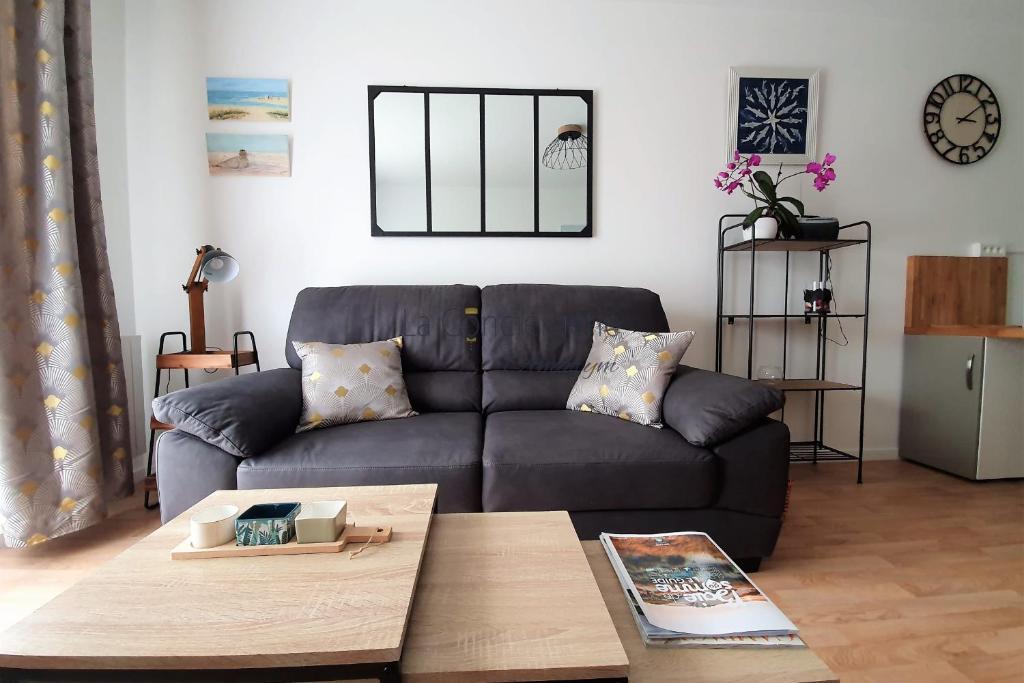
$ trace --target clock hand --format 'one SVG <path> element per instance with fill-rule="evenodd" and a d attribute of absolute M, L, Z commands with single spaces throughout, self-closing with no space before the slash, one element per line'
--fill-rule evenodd
<path fill-rule="evenodd" d="M 956 119 L 958 123 L 967 121 L 972 114 L 982 108 L 982 106 L 980 103 L 976 108 L 962 117 L 957 117 Z M 972 119 L 971 122 L 975 122 Z"/>
<path fill-rule="evenodd" d="M 957 117 L 957 123 L 961 123 L 966 122 L 976 123 L 975 119 L 967 117 Z"/>

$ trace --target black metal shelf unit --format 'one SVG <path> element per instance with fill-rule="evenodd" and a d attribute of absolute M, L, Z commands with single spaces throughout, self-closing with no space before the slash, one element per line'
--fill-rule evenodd
<path fill-rule="evenodd" d="M 742 228 L 743 214 L 726 214 L 719 218 L 717 261 L 716 351 L 715 370 L 721 373 L 723 366 L 723 325 L 743 321 L 747 322 L 747 379 L 753 379 L 753 346 L 755 321 L 778 319 L 783 321 L 783 379 L 771 383 L 782 391 L 814 392 L 813 438 L 808 441 L 792 442 L 789 459 L 794 462 L 814 462 L 832 460 L 857 460 L 857 482 L 862 484 L 864 439 L 866 368 L 868 339 L 871 244 L 871 224 L 866 220 L 840 226 L 840 240 L 787 240 L 749 239 L 729 242 L 730 231 Z M 827 253 L 838 248 L 863 246 L 865 250 L 863 313 L 849 314 L 790 313 L 788 309 L 790 289 L 790 259 L 793 252 L 818 253 L 818 280 L 825 280 Z M 827 340 L 829 320 L 843 318 L 863 319 L 861 378 L 859 385 L 844 384 L 826 379 Z M 860 392 L 857 454 L 850 453 L 824 444 L 825 392 L 836 390 Z M 755 314 L 757 254 L 764 252 L 785 252 L 784 306 L 781 314 Z M 802 319 L 805 325 L 814 325 L 816 330 L 815 375 L 807 378 L 788 379 L 786 373 L 790 320 Z M 726 253 L 746 253 L 750 255 L 749 276 L 749 305 L 747 313 L 723 311 L 724 297 L 725 257 Z M 849 238 L 844 236 L 862 232 L 863 237 Z"/>

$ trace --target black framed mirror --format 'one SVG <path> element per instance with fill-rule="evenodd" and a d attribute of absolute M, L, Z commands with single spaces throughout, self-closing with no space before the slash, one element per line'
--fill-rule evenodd
<path fill-rule="evenodd" d="M 378 236 L 592 237 L 593 91 L 391 86 L 370 85 L 368 89 L 371 235 Z"/>

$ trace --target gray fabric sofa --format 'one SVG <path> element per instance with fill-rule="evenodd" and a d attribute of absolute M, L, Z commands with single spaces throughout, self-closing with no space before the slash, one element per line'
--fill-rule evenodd
<path fill-rule="evenodd" d="M 564 410 L 565 402 L 590 349 L 594 320 L 633 330 L 669 331 L 659 296 L 644 289 L 547 285 L 447 286 L 360 286 L 306 289 L 298 294 L 287 333 L 287 367 L 229 378 L 161 396 L 153 402 L 154 416 L 177 427 L 158 438 L 158 481 L 164 522 L 218 488 L 265 488 L 438 482 L 438 512 L 568 509 L 581 538 L 592 538 L 602 531 L 649 533 L 678 530 L 699 530 L 709 532 L 730 554 L 752 568 L 775 547 L 787 491 L 789 433 L 785 425 L 766 417 L 783 405 L 779 392 L 745 379 L 679 366 L 663 405 L 663 430 L 604 416 Z M 300 363 L 291 341 L 365 342 L 403 335 L 403 369 L 416 417 L 354 424 L 294 434 L 301 408 Z"/>

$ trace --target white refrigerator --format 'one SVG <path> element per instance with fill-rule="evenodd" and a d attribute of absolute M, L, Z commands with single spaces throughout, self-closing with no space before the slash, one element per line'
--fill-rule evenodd
<path fill-rule="evenodd" d="M 979 480 L 1024 477 L 1024 340 L 978 337 L 926 335 L 904 335 L 902 398 L 900 408 L 899 454 L 901 458 L 923 464 L 970 479 Z"/>

